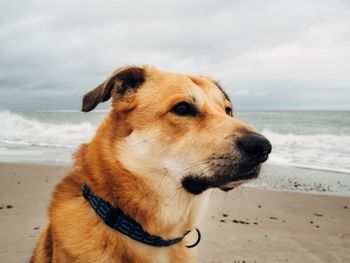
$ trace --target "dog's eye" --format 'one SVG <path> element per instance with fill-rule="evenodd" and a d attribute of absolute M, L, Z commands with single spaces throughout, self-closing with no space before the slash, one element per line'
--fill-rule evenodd
<path fill-rule="evenodd" d="M 177 115 L 182 116 L 192 116 L 196 115 L 197 111 L 192 105 L 186 102 L 178 102 L 171 110 L 171 112 Z"/>
<path fill-rule="evenodd" d="M 232 115 L 232 108 L 230 107 L 225 107 L 225 110 L 226 114 L 230 115 L 231 117 Z"/>

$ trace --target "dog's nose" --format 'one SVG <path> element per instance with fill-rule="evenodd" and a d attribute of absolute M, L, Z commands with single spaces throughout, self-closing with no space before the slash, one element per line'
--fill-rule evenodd
<path fill-rule="evenodd" d="M 245 135 L 239 139 L 237 141 L 238 148 L 246 154 L 253 160 L 260 163 L 266 161 L 268 157 L 268 156 L 271 152 L 272 146 L 268 139 L 261 135 L 256 133 L 252 133 Z"/>

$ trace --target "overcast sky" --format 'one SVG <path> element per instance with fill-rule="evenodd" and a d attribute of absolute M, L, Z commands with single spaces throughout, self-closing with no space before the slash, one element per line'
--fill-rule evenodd
<path fill-rule="evenodd" d="M 1 0 L 0 21 L 0 108 L 21 108 L 80 109 L 82 95 L 99 84 L 116 68 L 130 64 L 155 66 L 165 70 L 194 74 L 209 75 L 219 80 L 230 95 L 237 109 L 341 109 L 350 110 L 350 1 L 345 0 L 285 1 L 212 0 L 190 1 L 186 0 L 128 1 L 105 0 L 95 1 L 82 0 L 78 1 L 66 0 L 55 1 L 39 0 Z"/>

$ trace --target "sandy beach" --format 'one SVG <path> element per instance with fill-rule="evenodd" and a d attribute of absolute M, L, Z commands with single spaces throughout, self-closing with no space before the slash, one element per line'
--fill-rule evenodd
<path fill-rule="evenodd" d="M 199 227 L 202 233 L 202 241 L 199 246 L 199 257 L 198 262 L 341 262 L 350 262 L 350 198 L 264 190 L 247 187 L 242 187 L 227 194 L 215 190 L 204 219 Z M 31 252 L 40 232 L 47 222 L 46 215 L 46 209 L 53 187 L 65 174 L 70 167 L 59 166 L 18 164 L 0 164 L 0 261 L 5 263 L 20 262 L 28 262 Z"/>

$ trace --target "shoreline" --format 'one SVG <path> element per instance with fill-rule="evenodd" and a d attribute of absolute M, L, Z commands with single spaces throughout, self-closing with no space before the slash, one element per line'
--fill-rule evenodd
<path fill-rule="evenodd" d="M 320 169 L 300 166 L 295 166 L 271 163 L 264 164 L 261 175 L 256 179 L 246 183 L 243 187 L 248 187 L 256 189 L 260 189 L 272 191 L 298 193 L 316 195 L 329 196 L 350 197 L 350 174 L 348 173 L 324 169 Z M 67 169 L 71 167 L 73 163 L 63 162 L 52 163 L 48 162 L 37 162 L 25 161 L 1 162 L 0 160 L 0 165 L 20 165 L 55 167 L 66 167 Z M 330 185 L 326 185 L 337 175 L 342 177 L 344 191 L 334 191 L 338 189 L 326 189 Z M 311 189 L 308 181 L 310 176 L 314 177 L 320 181 L 324 180 L 326 181 L 325 185 L 321 186 L 322 183 L 317 182 L 317 188 Z M 271 175 L 278 177 L 273 175 L 280 174 L 279 178 L 282 181 L 278 183 L 274 182 L 271 182 Z M 316 178 L 320 175 L 324 175 L 323 178 Z M 295 182 L 299 186 L 295 188 Z M 288 182 L 283 182 L 283 180 L 288 180 Z M 294 176 L 293 174 L 298 174 L 298 176 Z M 339 177 L 336 181 L 340 181 Z M 303 185 L 305 187 L 298 187 Z"/>
<path fill-rule="evenodd" d="M 280 191 L 274 191 L 242 186 L 237 189 L 227 193 L 217 190 L 213 190 L 209 206 L 199 227 L 202 234 L 202 240 L 198 247 L 198 262 L 312 262 L 350 262 L 349 250 L 350 244 L 350 197 L 344 197 Z M 31 164 L 0 164 L 0 220 L 0 256 L 8 262 L 27 262 L 40 233 L 47 222 L 46 211 L 54 185 L 67 173 L 69 166 L 59 166 Z"/>
<path fill-rule="evenodd" d="M 295 165 L 289 164 L 277 163 L 271 162 L 273 163 L 267 163 L 268 166 L 273 166 L 284 167 L 294 169 L 310 170 L 314 171 L 327 172 L 339 174 L 349 175 L 350 177 L 350 171 L 344 170 L 334 170 L 330 168 L 324 168 L 316 166 L 311 166 Z M 21 164 L 30 165 L 36 165 L 57 166 L 63 166 L 68 167 L 72 165 L 72 162 L 48 162 L 42 161 L 44 162 L 36 161 L 28 161 L 14 160 L 13 162 L 9 161 L 5 161 L 5 162 L 0 161 L 0 165 L 3 164 L 14 164 L 23 165 Z"/>

